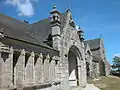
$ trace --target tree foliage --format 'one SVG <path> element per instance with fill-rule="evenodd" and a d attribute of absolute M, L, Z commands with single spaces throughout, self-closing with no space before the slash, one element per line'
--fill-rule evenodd
<path fill-rule="evenodd" d="M 115 69 L 120 72 L 120 57 L 119 56 L 115 56 L 113 59 L 113 63 L 112 68 Z"/>

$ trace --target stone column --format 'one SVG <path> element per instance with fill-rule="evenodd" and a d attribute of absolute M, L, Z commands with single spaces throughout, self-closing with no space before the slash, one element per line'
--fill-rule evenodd
<path fill-rule="evenodd" d="M 82 59 L 81 64 L 81 87 L 84 87 L 84 77 L 85 79 L 84 72 L 84 61 Z"/>
<path fill-rule="evenodd" d="M 61 77 L 60 64 L 60 60 L 55 61 L 57 62 L 55 66 L 55 81 L 57 82 L 61 82 Z M 56 90 L 60 90 L 60 88 L 61 88 L 59 84 L 56 86 Z M 68 77 L 69 77 L 69 76 L 68 75 Z M 67 87 L 66 86 L 66 88 L 67 88 Z"/>
<path fill-rule="evenodd" d="M 55 60 L 53 56 L 52 59 L 49 65 L 49 77 L 50 81 L 53 81 L 51 82 L 55 81 Z"/>
<path fill-rule="evenodd" d="M 12 88 L 13 84 L 12 82 L 13 74 L 12 76 L 13 68 L 13 48 L 11 46 L 10 51 L 8 54 L 8 57 L 5 61 L 5 69 L 4 67 L 5 71 L 5 77 L 4 75 L 5 80 L 5 84 L 7 84 L 7 87 Z"/>
<path fill-rule="evenodd" d="M 94 70 L 93 67 L 93 63 L 92 59 L 93 61 L 92 56 L 90 56 L 90 75 L 92 79 L 94 78 L 93 71 Z"/>
<path fill-rule="evenodd" d="M 81 74 L 80 78 L 81 76 L 81 81 L 80 85 L 81 87 L 85 87 L 86 85 L 86 79 L 87 81 L 86 76 L 86 68 L 84 60 L 82 60 L 81 63 L 81 72 L 80 76 Z"/>
<path fill-rule="evenodd" d="M 13 54 L 13 50 L 11 47 L 10 49 L 7 47 L 3 47 L 1 52 L 0 53 L 0 65 L 1 63 L 0 68 L 0 73 L 1 71 L 0 78 L 1 78 L 0 81 L 2 83 L 0 83 L 2 87 L 7 88 L 11 88 L 12 84 L 12 66 Z"/>
<path fill-rule="evenodd" d="M 59 68 L 59 61 L 58 60 L 54 61 L 56 62 L 55 67 L 55 81 L 59 81 L 60 80 L 60 76 L 59 73 L 60 75 Z"/>
<path fill-rule="evenodd" d="M 93 62 L 93 77 L 96 78 L 96 64 L 97 63 Z"/>
<path fill-rule="evenodd" d="M 3 88 L 4 86 L 4 61 L 1 56 L 1 51 L 0 54 L 0 88 Z M 0 49 L 1 49 L 1 48 L 0 47 Z"/>
<path fill-rule="evenodd" d="M 17 71 L 15 71 L 16 85 L 18 88 L 22 88 L 24 85 L 24 76 L 25 72 L 24 74 L 25 61 L 25 50 L 23 50 L 25 49 L 21 50 L 21 53 L 17 61 L 15 69 Z"/>
<path fill-rule="evenodd" d="M 10 49 L 9 59 L 10 57 L 10 80 L 12 86 L 13 84 L 13 54 L 14 52 L 12 46 Z"/>
<path fill-rule="evenodd" d="M 87 80 L 86 69 L 86 62 L 84 58 L 83 63 L 83 77 L 84 75 L 83 82 L 83 86 L 84 88 L 87 84 Z"/>
<path fill-rule="evenodd" d="M 61 59 L 55 59 L 58 60 L 62 60 L 58 62 L 60 63 L 57 65 L 59 65 L 60 73 L 59 71 L 61 86 L 60 84 L 60 88 L 62 88 L 64 90 L 69 90 L 70 89 L 69 80 L 69 74 L 68 70 L 69 72 L 68 65 L 68 57 L 62 56 L 62 58 L 63 59 L 59 58 Z"/>
<path fill-rule="evenodd" d="M 79 78 L 78 82 L 79 86 L 82 86 L 82 77 L 83 79 L 82 74 L 82 62 L 77 56 L 77 62 L 78 66 L 77 64 L 78 72 L 78 80 Z"/>
<path fill-rule="evenodd" d="M 79 81 L 78 82 L 79 82 L 79 86 L 84 87 L 85 86 L 85 82 L 86 82 L 86 71 L 85 71 L 86 69 L 84 65 L 84 61 L 83 60 L 79 60 L 79 58 L 77 60 L 78 61 L 78 77 L 79 77 Z M 79 61 L 78 60 L 79 60 Z"/>
<path fill-rule="evenodd" d="M 43 78 L 44 82 L 49 82 L 49 64 L 50 56 L 48 54 L 45 60 L 44 59 L 43 72 Z"/>
<path fill-rule="evenodd" d="M 98 78 L 100 75 L 99 63 L 96 63 L 96 77 Z"/>
<path fill-rule="evenodd" d="M 41 53 L 38 58 L 35 65 L 35 81 L 37 84 L 42 83 L 42 73 L 43 69 L 42 71 L 42 65 L 43 57 L 42 53 Z"/>
<path fill-rule="evenodd" d="M 35 70 L 34 65 L 34 63 L 35 55 L 33 51 L 28 59 L 25 69 L 25 81 L 27 85 L 31 85 L 32 83 L 32 86 L 35 82 L 35 72 L 34 68 Z"/>

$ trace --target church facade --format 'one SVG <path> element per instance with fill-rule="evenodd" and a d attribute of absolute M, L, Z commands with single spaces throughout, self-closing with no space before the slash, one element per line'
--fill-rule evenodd
<path fill-rule="evenodd" d="M 83 31 L 81 28 L 77 29 L 75 24 L 72 18 L 72 14 L 70 10 L 69 9 L 63 13 L 61 13 L 57 10 L 55 6 L 54 6 L 51 12 L 50 11 L 51 17 L 31 24 L 17 20 L 7 16 L 0 14 L 0 88 L 3 89 L 16 89 L 25 90 L 29 89 L 34 90 L 70 90 L 70 88 L 74 86 L 78 86 L 82 88 L 86 87 L 87 83 L 87 79 L 92 79 L 100 77 L 102 75 L 106 75 L 106 67 L 108 64 L 106 65 L 106 61 L 105 50 L 103 42 L 103 39 L 99 38 L 100 39 L 89 40 L 85 41 L 83 35 Z M 97 43 L 96 46 L 92 46 L 96 43 Z M 107 72 L 107 76 L 109 74 L 108 70 Z"/>

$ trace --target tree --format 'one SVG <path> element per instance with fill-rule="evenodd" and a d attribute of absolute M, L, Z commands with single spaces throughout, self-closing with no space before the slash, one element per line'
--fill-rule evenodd
<path fill-rule="evenodd" d="M 116 71 L 120 73 L 120 57 L 119 56 L 115 56 L 113 59 L 113 63 L 112 68 L 116 70 Z"/>

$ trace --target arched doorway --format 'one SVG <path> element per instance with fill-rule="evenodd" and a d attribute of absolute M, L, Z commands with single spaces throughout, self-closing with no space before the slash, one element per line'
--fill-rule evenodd
<path fill-rule="evenodd" d="M 80 54 L 79 49 L 75 46 L 71 46 L 70 50 L 69 48 L 68 57 L 68 61 L 69 75 L 69 82 L 70 86 L 78 86 L 79 85 L 79 81 L 78 68 L 78 62 L 79 60 L 77 59 L 80 59 Z"/>

